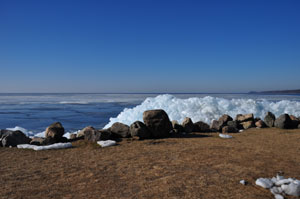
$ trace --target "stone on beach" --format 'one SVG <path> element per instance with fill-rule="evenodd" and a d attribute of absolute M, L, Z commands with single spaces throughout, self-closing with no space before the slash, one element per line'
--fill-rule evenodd
<path fill-rule="evenodd" d="M 235 133 L 239 132 L 237 128 L 230 126 L 225 126 L 222 128 L 222 132 L 223 134 L 226 133 Z"/>
<path fill-rule="evenodd" d="M 184 128 L 185 133 L 191 133 L 193 131 L 194 125 L 192 119 L 188 117 L 184 118 L 184 119 L 182 123 L 182 127 Z"/>
<path fill-rule="evenodd" d="M 137 121 L 133 123 L 130 126 L 130 133 L 132 137 L 139 137 L 139 139 L 147 139 L 151 138 L 151 134 L 150 132 L 144 123 L 140 121 Z"/>
<path fill-rule="evenodd" d="M 236 121 L 240 122 L 240 123 L 248 121 L 253 121 L 254 120 L 254 116 L 251 112 L 251 114 L 247 114 L 241 115 L 243 114 L 238 114 L 236 117 Z"/>
<path fill-rule="evenodd" d="M 128 125 L 118 122 L 114 123 L 109 129 L 111 131 L 112 135 L 118 138 L 126 138 L 130 137 L 130 129 Z"/>
<path fill-rule="evenodd" d="M 97 141 L 110 139 L 110 135 L 111 135 L 110 131 L 105 129 L 100 130 L 96 130 L 96 129 L 90 126 L 86 127 L 78 133 L 81 135 L 76 137 L 82 137 L 83 134 L 85 140 L 88 141 L 93 142 L 97 142 Z"/>
<path fill-rule="evenodd" d="M 292 120 L 291 120 L 289 115 L 287 114 L 283 114 L 281 115 L 276 119 L 274 124 L 275 126 L 275 127 L 283 129 L 288 129 L 293 127 L 292 122 Z"/>
<path fill-rule="evenodd" d="M 0 145 L 2 145 L 4 147 L 15 147 L 19 144 L 29 144 L 31 140 L 29 137 L 28 137 L 22 132 L 18 130 L 17 131 L 5 130 L 0 130 Z"/>
<path fill-rule="evenodd" d="M 271 112 L 267 112 L 264 118 L 264 120 L 265 124 L 269 127 L 274 127 L 275 119 L 276 119 L 275 115 Z"/>
<path fill-rule="evenodd" d="M 195 123 L 194 124 L 193 132 L 206 132 L 210 131 L 210 129 L 209 125 L 204 122 L 200 121 L 199 121 Z"/>
<path fill-rule="evenodd" d="M 249 121 L 241 122 L 241 126 L 242 125 L 244 129 L 248 129 L 254 127 L 255 125 L 253 120 L 251 120 Z"/>
<path fill-rule="evenodd" d="M 50 137 L 57 141 L 58 143 L 63 136 L 65 132 L 64 128 L 60 122 L 56 122 L 50 125 L 50 126 L 46 128 L 45 135 L 46 138 Z"/>
<path fill-rule="evenodd" d="M 149 110 L 144 112 L 143 115 L 143 119 L 145 124 L 150 131 L 153 138 L 162 138 L 169 137 L 170 133 L 170 132 L 172 129 L 172 125 L 167 114 L 164 110 L 158 109 L 156 110 Z"/>
<path fill-rule="evenodd" d="M 266 125 L 264 122 L 265 121 L 259 120 L 255 122 L 255 126 L 259 128 L 263 128 L 267 126 Z"/>

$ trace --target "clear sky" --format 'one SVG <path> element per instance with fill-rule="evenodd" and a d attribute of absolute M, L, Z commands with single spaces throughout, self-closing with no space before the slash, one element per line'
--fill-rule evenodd
<path fill-rule="evenodd" d="M 300 89 L 300 0 L 219 0 L 194 1 L 186 0 L 172 0 L 168 1 L 158 0 L 102 0 L 35 0 L 0 0 L 0 92 L 241 92 L 284 89 Z"/>

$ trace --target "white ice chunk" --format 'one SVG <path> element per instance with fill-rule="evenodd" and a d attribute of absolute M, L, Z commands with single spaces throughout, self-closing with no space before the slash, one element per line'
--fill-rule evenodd
<path fill-rule="evenodd" d="M 284 199 L 284 197 L 283 196 L 279 194 L 276 194 L 274 195 L 275 199 Z"/>
<path fill-rule="evenodd" d="M 272 194 L 276 195 L 277 194 L 281 194 L 282 192 L 282 191 L 281 187 L 277 187 L 275 186 L 270 189 L 270 190 Z"/>
<path fill-rule="evenodd" d="M 245 180 L 241 180 L 240 183 L 244 185 L 246 185 L 247 182 Z"/>
<path fill-rule="evenodd" d="M 294 179 L 288 178 L 290 179 L 284 179 L 278 180 L 275 184 L 276 186 L 280 186 L 284 184 L 288 184 L 294 181 L 292 180 Z"/>
<path fill-rule="evenodd" d="M 273 185 L 274 184 L 271 179 L 267 178 L 258 178 L 255 183 L 256 183 L 256 185 L 260 186 L 267 189 L 271 188 Z"/>
<path fill-rule="evenodd" d="M 234 138 L 232 136 L 225 134 L 220 133 L 219 136 L 219 137 L 227 139 Z"/>
<path fill-rule="evenodd" d="M 294 180 L 294 181 L 287 185 L 285 184 L 281 185 L 282 190 L 288 195 L 296 196 L 300 196 L 300 181 L 298 180 Z"/>
<path fill-rule="evenodd" d="M 32 149 L 38 151 L 42 150 L 59 149 L 68 148 L 72 147 L 72 144 L 70 143 L 57 143 L 55 144 L 43 146 L 38 146 L 34 145 L 26 144 L 17 145 L 17 148 L 24 149 Z"/>
<path fill-rule="evenodd" d="M 281 180 L 284 179 L 284 176 L 281 176 L 277 174 L 276 178 L 277 180 Z"/>
<path fill-rule="evenodd" d="M 97 144 L 98 144 L 102 147 L 107 147 L 116 145 L 116 141 L 112 140 L 106 140 L 104 141 L 98 141 Z"/>
<path fill-rule="evenodd" d="M 272 177 L 271 181 L 274 183 L 275 183 L 279 180 L 275 177 Z"/>

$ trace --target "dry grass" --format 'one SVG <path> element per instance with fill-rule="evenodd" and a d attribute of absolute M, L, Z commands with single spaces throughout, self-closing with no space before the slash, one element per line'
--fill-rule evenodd
<path fill-rule="evenodd" d="M 0 197 L 9 199 L 18 198 L 139 198 L 203 198 L 214 199 L 218 198 L 257 199 L 273 198 L 269 191 L 256 187 L 254 183 L 257 177 L 272 177 L 279 171 L 284 171 L 286 176 L 300 179 L 300 130 L 258 129 L 251 129 L 242 133 L 232 134 L 235 139 L 221 139 L 215 134 L 195 134 L 187 138 L 174 138 L 142 141 L 124 140 L 117 147 L 101 148 L 93 144 L 88 144 L 83 141 L 74 142 L 74 148 L 61 150 L 41 151 L 24 150 L 12 148 L 0 148 L 1 157 L 0 168 Z M 247 180 L 250 185 L 244 186 L 238 183 L 242 179 Z"/>

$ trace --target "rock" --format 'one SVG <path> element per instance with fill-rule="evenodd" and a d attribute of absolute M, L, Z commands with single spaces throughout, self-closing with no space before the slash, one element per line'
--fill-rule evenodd
<path fill-rule="evenodd" d="M 84 135 L 84 139 L 91 142 L 96 142 L 102 140 L 106 140 L 110 139 L 110 135 L 111 135 L 110 131 L 105 129 L 100 130 L 96 130 L 96 129 L 90 126 L 86 127 L 78 133 L 81 134 L 79 135 Z M 81 137 L 83 136 L 79 136 Z"/>
<path fill-rule="evenodd" d="M 100 136 L 100 140 L 110 140 L 112 136 L 112 134 L 110 130 L 111 129 L 101 129 L 97 131 L 101 134 Z"/>
<path fill-rule="evenodd" d="M 2 147 L 15 147 L 19 144 L 29 144 L 31 140 L 29 137 L 28 137 L 22 132 L 18 130 L 19 131 L 4 130 L 0 130 L 0 140 Z"/>
<path fill-rule="evenodd" d="M 172 125 L 167 114 L 164 110 L 158 109 L 160 110 L 149 110 L 144 112 L 143 115 L 143 119 L 146 126 L 147 126 L 151 133 L 152 137 L 156 138 L 160 138 L 169 137 L 170 133 L 170 132 L 172 129 Z"/>
<path fill-rule="evenodd" d="M 51 145 L 59 142 L 54 138 L 52 137 L 48 137 L 46 138 L 42 141 L 41 145 Z"/>
<path fill-rule="evenodd" d="M 227 124 L 227 126 L 232 127 L 239 129 L 240 129 L 244 128 L 236 121 L 228 121 Z"/>
<path fill-rule="evenodd" d="M 222 128 L 222 132 L 223 134 L 226 133 L 236 133 L 240 131 L 236 128 L 231 126 L 225 126 Z"/>
<path fill-rule="evenodd" d="M 250 120 L 252 121 L 246 121 L 241 123 L 241 125 L 242 125 L 244 129 L 248 129 L 254 127 L 255 126 L 254 121 Z"/>
<path fill-rule="evenodd" d="M 130 133 L 132 137 L 136 137 L 136 136 L 140 138 L 138 139 L 147 139 L 151 138 L 151 133 L 143 122 L 137 121 L 133 123 L 130 126 Z"/>
<path fill-rule="evenodd" d="M 110 130 L 113 135 L 114 136 L 118 138 L 126 138 L 130 137 L 130 131 L 129 126 L 119 122 L 117 122 L 113 124 L 110 128 Z"/>
<path fill-rule="evenodd" d="M 255 126 L 259 128 L 263 128 L 267 126 L 266 125 L 264 122 L 265 121 L 259 120 L 256 122 L 255 121 Z"/>
<path fill-rule="evenodd" d="M 191 133 L 193 131 L 194 125 L 191 119 L 191 118 L 186 117 L 183 121 L 182 123 L 182 127 L 183 127 L 185 133 Z"/>
<path fill-rule="evenodd" d="M 193 132 L 209 132 L 210 130 L 210 128 L 208 124 L 204 122 L 200 121 L 199 121 L 195 123 L 194 124 Z"/>
<path fill-rule="evenodd" d="M 214 120 L 213 120 L 210 126 L 211 129 L 216 131 L 220 131 L 222 126 L 222 123 L 218 122 L 220 121 Z"/>
<path fill-rule="evenodd" d="M 288 129 L 293 127 L 293 125 L 292 121 L 289 116 L 288 114 L 283 114 L 279 116 L 275 121 L 274 126 L 278 128 L 284 129 Z"/>
<path fill-rule="evenodd" d="M 300 120 L 296 117 L 293 115 L 289 115 L 290 118 L 292 122 L 291 126 L 292 124 L 291 128 L 298 128 L 299 123 L 300 125 Z"/>
<path fill-rule="evenodd" d="M 45 132 L 45 138 L 49 138 L 48 137 L 54 138 L 57 142 L 63 137 L 65 131 L 61 123 L 60 122 L 56 122 L 52 124 L 48 127 L 47 128 Z"/>
<path fill-rule="evenodd" d="M 221 116 L 216 122 L 216 120 L 212 120 L 214 121 L 212 122 L 210 128 L 213 130 L 219 131 L 219 133 L 222 129 L 222 127 L 227 126 L 227 123 L 231 121 L 233 121 L 232 117 L 228 116 L 230 115 L 225 114 Z"/>
<path fill-rule="evenodd" d="M 218 121 L 222 123 L 223 123 L 224 126 L 228 124 L 227 123 L 230 121 L 233 121 L 233 118 L 230 116 L 226 114 L 223 114 L 219 119 Z"/>
<path fill-rule="evenodd" d="M 300 129 L 300 123 L 298 126 L 298 129 Z"/>
<path fill-rule="evenodd" d="M 240 123 L 248 121 L 253 121 L 254 119 L 254 118 L 253 114 L 247 114 L 241 115 L 243 114 L 238 114 L 236 117 L 236 121 L 240 122 Z"/>
<path fill-rule="evenodd" d="M 32 138 L 32 140 L 30 142 L 31 145 L 35 145 L 39 146 L 43 145 L 43 144 L 45 140 L 45 138 L 37 137 L 36 137 Z"/>
<path fill-rule="evenodd" d="M 276 119 L 274 114 L 270 112 L 267 112 L 265 118 L 264 116 L 264 121 L 267 126 L 269 127 L 273 127 L 275 122 L 275 118 Z"/>

